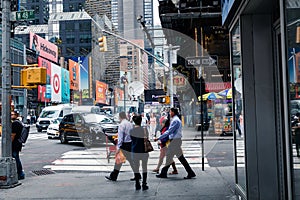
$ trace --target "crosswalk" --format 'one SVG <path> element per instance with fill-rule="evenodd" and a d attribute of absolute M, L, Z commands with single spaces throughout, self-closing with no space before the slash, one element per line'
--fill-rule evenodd
<path fill-rule="evenodd" d="M 44 140 L 48 139 L 47 133 L 46 132 L 42 132 L 40 133 L 29 133 L 28 140 Z"/>
<path fill-rule="evenodd" d="M 108 152 L 108 148 L 104 147 L 98 147 L 96 148 L 84 149 L 69 151 L 65 153 L 58 159 L 52 162 L 51 164 L 44 166 L 45 169 L 49 169 L 55 171 L 74 171 L 97 172 L 111 172 L 114 166 L 114 161 L 113 154 L 108 160 L 107 156 Z M 192 168 L 201 168 L 202 164 L 201 163 L 201 147 L 198 141 L 183 141 L 182 147 L 185 156 L 189 163 Z M 154 151 L 150 153 L 148 164 L 148 169 L 150 170 L 155 169 L 158 161 L 159 155 L 159 150 L 156 143 L 152 142 L 152 144 L 155 149 Z M 121 168 L 122 171 L 132 171 L 127 161 Z M 176 166 L 179 168 L 183 167 L 175 157 Z M 206 168 L 209 167 L 206 157 L 204 160 L 204 165 Z"/>

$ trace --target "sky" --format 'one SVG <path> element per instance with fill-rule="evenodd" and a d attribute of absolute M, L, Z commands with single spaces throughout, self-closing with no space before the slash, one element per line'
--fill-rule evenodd
<path fill-rule="evenodd" d="M 159 16 L 158 7 L 159 5 L 158 0 L 154 0 L 153 3 L 153 9 L 154 21 L 154 25 L 160 25 L 160 21 Z"/>

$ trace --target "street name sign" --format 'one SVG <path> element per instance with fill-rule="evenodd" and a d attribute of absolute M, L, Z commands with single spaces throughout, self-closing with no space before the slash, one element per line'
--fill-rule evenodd
<path fill-rule="evenodd" d="M 16 14 L 16 21 L 22 21 L 31 20 L 35 19 L 35 15 L 34 10 L 25 10 L 23 11 L 17 11 Z"/>
<path fill-rule="evenodd" d="M 210 55 L 212 56 L 208 56 L 192 57 L 187 57 L 186 60 L 186 66 L 189 67 L 199 67 L 201 66 L 206 67 L 210 66 L 217 65 L 217 63 L 218 57 L 215 55 Z"/>

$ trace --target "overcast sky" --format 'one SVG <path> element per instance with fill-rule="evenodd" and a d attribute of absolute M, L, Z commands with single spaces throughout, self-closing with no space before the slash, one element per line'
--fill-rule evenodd
<path fill-rule="evenodd" d="M 159 16 L 158 7 L 159 5 L 158 0 L 154 0 L 153 3 L 153 9 L 154 21 L 154 25 L 160 25 L 160 21 Z"/>

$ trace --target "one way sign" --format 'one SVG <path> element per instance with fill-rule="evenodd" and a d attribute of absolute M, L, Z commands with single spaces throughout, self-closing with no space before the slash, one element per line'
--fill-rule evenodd
<path fill-rule="evenodd" d="M 218 57 L 216 55 L 212 55 L 210 56 L 193 57 L 187 57 L 186 60 L 186 66 L 189 67 L 196 67 L 205 66 L 203 67 L 208 66 L 217 65 Z"/>

